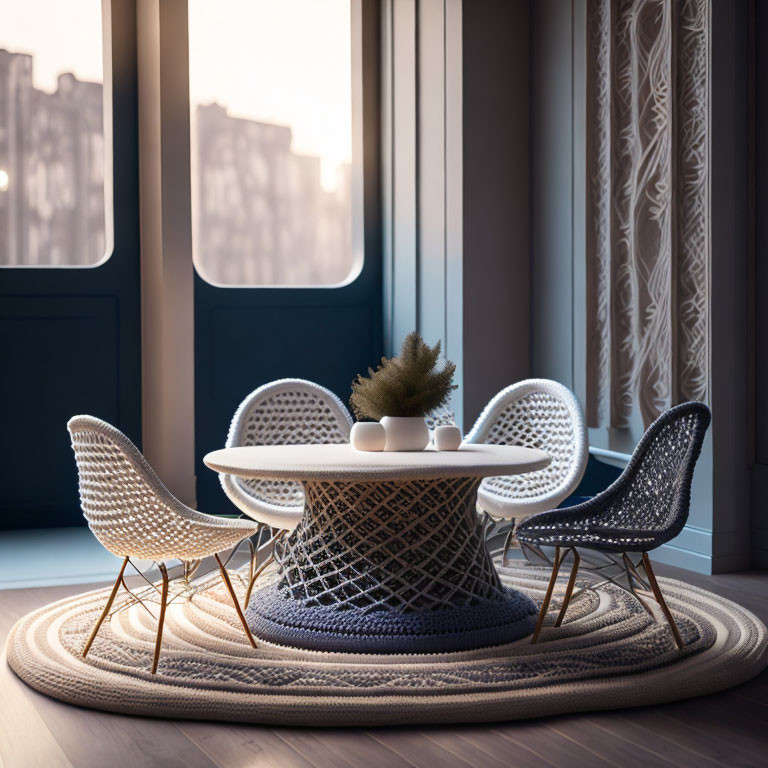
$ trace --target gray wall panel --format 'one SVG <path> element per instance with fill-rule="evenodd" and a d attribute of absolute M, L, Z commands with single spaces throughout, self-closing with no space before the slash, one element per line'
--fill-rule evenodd
<path fill-rule="evenodd" d="M 529 54 L 530 12 L 528 0 L 481 0 L 463 5 L 463 188 L 464 192 L 463 247 L 464 422 L 470 425 L 490 398 L 503 387 L 530 375 L 530 79 Z"/>
<path fill-rule="evenodd" d="M 573 388 L 573 122 L 572 15 L 561 0 L 541 0 L 531 5 L 531 145 L 531 276 L 532 372 L 534 376 L 554 379 Z"/>

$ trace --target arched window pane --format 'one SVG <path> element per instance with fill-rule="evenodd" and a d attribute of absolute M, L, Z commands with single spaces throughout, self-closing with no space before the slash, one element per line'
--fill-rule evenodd
<path fill-rule="evenodd" d="M 226 285 L 335 285 L 347 280 L 354 266 L 351 229 L 351 37 L 350 0 L 189 0 L 190 110 L 191 117 L 194 262 L 199 274 L 212 283 Z"/>
<path fill-rule="evenodd" d="M 101 0 L 26 0 L 7 5 L 0 21 L 0 266 L 93 266 L 104 260 L 106 243 L 104 170 L 105 162 L 102 92 L 103 70 Z"/>

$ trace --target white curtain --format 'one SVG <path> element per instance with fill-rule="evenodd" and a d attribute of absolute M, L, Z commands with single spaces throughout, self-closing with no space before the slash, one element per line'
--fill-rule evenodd
<path fill-rule="evenodd" d="M 708 363 L 709 135 L 709 0 L 588 0 L 587 116 L 587 418 L 590 426 L 626 427 L 635 408 L 646 425 L 669 406 L 688 399 L 707 399 Z"/>

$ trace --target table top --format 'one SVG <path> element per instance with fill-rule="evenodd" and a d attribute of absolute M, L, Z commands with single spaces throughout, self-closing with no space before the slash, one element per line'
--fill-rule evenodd
<path fill-rule="evenodd" d="M 422 451 L 404 452 L 366 452 L 357 450 L 348 444 L 256 446 L 227 448 L 211 452 L 204 457 L 204 463 L 215 471 L 249 478 L 294 480 L 299 481 L 326 480 L 368 481 L 383 480 L 433 479 L 444 477 L 483 477 L 518 474 L 545 468 L 551 459 L 544 451 L 524 447 L 483 444 L 463 444 L 458 451 L 437 451 L 432 446 Z"/>

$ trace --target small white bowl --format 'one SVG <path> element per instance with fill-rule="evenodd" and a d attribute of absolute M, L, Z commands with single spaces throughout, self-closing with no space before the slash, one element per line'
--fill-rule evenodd
<path fill-rule="evenodd" d="M 352 427 L 350 435 L 350 440 L 352 445 L 356 450 L 372 452 L 383 451 L 386 443 L 386 434 L 384 426 L 378 422 L 356 422 Z"/>
<path fill-rule="evenodd" d="M 462 433 L 458 426 L 452 425 L 440 425 L 435 428 L 434 433 L 434 441 L 436 449 L 440 451 L 457 451 L 461 445 L 462 439 Z"/>

